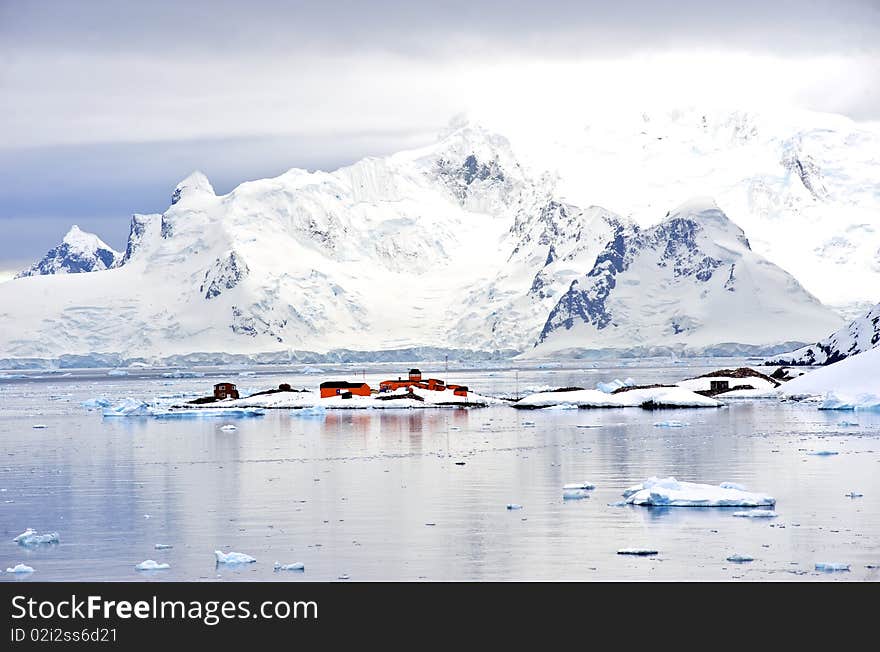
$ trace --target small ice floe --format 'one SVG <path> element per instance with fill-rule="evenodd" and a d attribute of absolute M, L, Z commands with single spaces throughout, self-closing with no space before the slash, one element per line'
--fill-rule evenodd
<path fill-rule="evenodd" d="M 653 423 L 654 427 L 673 428 L 681 428 L 689 426 L 689 423 L 684 422 L 676 420 L 667 420 Z"/>
<path fill-rule="evenodd" d="M 838 423 L 838 426 L 845 427 L 858 427 L 860 424 L 856 422 L 844 420 Z"/>
<path fill-rule="evenodd" d="M 623 555 L 646 556 L 655 555 L 659 553 L 659 551 L 655 549 L 647 548 L 624 548 L 617 550 L 617 555 Z"/>
<path fill-rule="evenodd" d="M 274 571 L 304 571 L 304 563 L 300 562 L 293 563 L 289 564 L 282 564 L 276 561 L 274 565 Z"/>
<path fill-rule="evenodd" d="M 109 376 L 127 376 L 130 374 L 126 371 L 121 369 L 112 369 L 107 372 L 108 377 Z"/>
<path fill-rule="evenodd" d="M 506 509 L 509 510 L 519 510 L 523 508 L 523 506 L 519 504 L 514 503 L 510 503 L 506 505 Z"/>
<path fill-rule="evenodd" d="M 24 546 L 31 546 L 43 544 L 57 543 L 60 541 L 58 532 L 52 532 L 40 534 L 35 530 L 31 528 L 27 528 L 26 530 L 14 538 L 12 541 Z"/>
<path fill-rule="evenodd" d="M 215 550 L 216 563 L 221 564 L 243 564 L 256 562 L 256 559 L 246 554 L 238 552 L 234 552 L 224 553 L 219 550 Z"/>
<path fill-rule="evenodd" d="M 154 545 L 154 549 L 159 550 L 165 550 L 172 549 L 174 545 L 158 543 Z"/>
<path fill-rule="evenodd" d="M 6 570 L 7 573 L 20 574 L 26 574 L 34 572 L 34 568 L 29 566 L 22 563 L 18 563 L 18 564 L 12 567 L 7 567 Z"/>
<path fill-rule="evenodd" d="M 96 397 L 82 402 L 81 406 L 87 409 L 95 409 L 108 407 L 112 404 L 110 400 L 104 397 Z"/>
<path fill-rule="evenodd" d="M 737 511 L 732 514 L 734 517 L 751 518 L 773 518 L 777 517 L 777 513 L 772 510 L 754 509 L 756 510 Z"/>
<path fill-rule="evenodd" d="M 575 490 L 579 489 L 584 490 L 591 490 L 595 489 L 595 484 L 588 482 L 576 482 L 574 483 L 568 483 L 563 486 L 563 490 Z"/>
<path fill-rule="evenodd" d="M 859 498 L 864 496 L 862 495 L 864 494 L 853 491 L 850 492 L 844 495 L 847 497 L 852 498 Z"/>
<path fill-rule="evenodd" d="M 170 568 L 170 564 L 166 563 L 161 563 L 151 559 L 148 559 L 140 563 L 135 566 L 136 570 L 141 571 L 166 570 Z"/>
<path fill-rule="evenodd" d="M 644 506 L 693 507 L 720 507 L 739 506 L 744 507 L 771 506 L 775 504 L 775 498 L 761 494 L 749 492 L 729 486 L 711 485 L 678 481 L 674 477 L 660 478 L 652 477 L 640 484 L 629 488 L 622 494 L 628 504 Z"/>
<path fill-rule="evenodd" d="M 841 571 L 850 571 L 850 564 L 831 562 L 816 562 L 815 565 L 815 570 L 818 571 L 828 572 Z"/>
<path fill-rule="evenodd" d="M 809 451 L 805 454 L 816 456 L 828 456 L 839 455 L 838 451 L 826 450 L 817 450 L 813 451 Z"/>
<path fill-rule="evenodd" d="M 730 562 L 737 563 L 743 563 L 755 561 L 753 557 L 746 555 L 738 554 L 734 554 L 727 557 L 726 560 Z"/>
<path fill-rule="evenodd" d="M 35 424 L 31 426 L 34 429 L 46 429 L 48 426 L 45 424 Z"/>
<path fill-rule="evenodd" d="M 238 430 L 236 426 L 232 424 L 225 424 L 219 428 L 221 429 L 219 430 L 226 431 L 233 431 Z"/>
<path fill-rule="evenodd" d="M 563 500 L 577 500 L 587 498 L 589 497 L 589 493 L 586 489 L 577 488 L 573 489 L 563 489 Z"/>
<path fill-rule="evenodd" d="M 521 424 L 522 426 L 527 427 L 531 427 L 535 426 L 535 422 L 531 421 L 523 421 Z"/>

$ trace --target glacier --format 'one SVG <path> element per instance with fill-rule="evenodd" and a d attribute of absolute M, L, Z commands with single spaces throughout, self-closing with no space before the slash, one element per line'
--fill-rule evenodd
<path fill-rule="evenodd" d="M 326 362 L 459 355 L 469 359 L 501 359 L 518 355 L 641 355 L 669 351 L 680 355 L 784 353 L 840 327 L 844 321 L 815 297 L 836 300 L 825 279 L 846 279 L 878 239 L 871 232 L 858 229 L 817 253 L 812 237 L 828 237 L 826 214 L 845 214 L 848 223 L 868 224 L 860 207 L 874 201 L 857 187 L 873 163 L 862 155 L 877 140 L 873 132 L 834 117 L 814 116 L 790 129 L 739 113 L 699 120 L 686 111 L 628 125 L 594 126 L 583 135 L 539 149 L 468 122 L 454 127 L 432 145 L 383 157 L 370 157 L 331 172 L 292 169 L 277 177 L 244 183 L 219 196 L 205 175 L 197 171 L 178 184 L 164 213 L 133 215 L 126 250 L 85 273 L 63 273 L 64 264 L 0 285 L 0 365 L 11 368 L 216 363 L 231 361 Z M 803 217 L 816 227 L 798 237 L 793 254 L 766 236 Z M 656 180 L 644 175 L 647 155 L 668 163 Z M 715 161 L 712 174 L 695 175 L 694 160 Z M 680 201 L 709 190 L 718 201 Z M 849 158 L 855 160 L 850 176 L 836 172 Z M 769 259 L 809 280 L 804 286 Z M 839 293 L 842 301 L 864 301 L 866 297 Z M 669 184 L 670 173 L 692 181 Z M 758 244 L 755 248 L 738 224 L 745 226 Z M 851 252 L 837 262 L 835 247 Z M 642 132 L 656 135 L 649 148 Z"/>

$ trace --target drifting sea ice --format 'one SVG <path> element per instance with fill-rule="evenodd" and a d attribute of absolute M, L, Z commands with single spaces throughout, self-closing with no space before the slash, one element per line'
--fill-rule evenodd
<path fill-rule="evenodd" d="M 646 506 L 705 507 L 743 506 L 747 507 L 764 506 L 771 506 L 775 504 L 775 498 L 761 494 L 749 492 L 729 486 L 720 486 L 678 481 L 674 477 L 662 478 L 652 477 L 640 484 L 629 488 L 623 494 L 627 504 Z"/>
<path fill-rule="evenodd" d="M 563 500 L 576 500 L 585 498 L 589 497 L 589 493 L 585 489 L 578 488 L 574 489 L 564 489 L 563 494 Z"/>
<path fill-rule="evenodd" d="M 815 570 L 820 571 L 830 572 L 837 571 L 850 571 L 850 564 L 831 562 L 817 562 L 815 565 Z"/>
<path fill-rule="evenodd" d="M 655 427 L 676 428 L 681 428 L 690 425 L 687 423 L 675 420 L 669 420 L 665 421 L 656 422 L 653 424 Z"/>
<path fill-rule="evenodd" d="M 585 490 L 591 490 L 595 489 L 595 484 L 588 482 L 577 482 L 575 483 L 568 483 L 563 486 L 563 490 L 574 490 L 578 489 Z"/>
<path fill-rule="evenodd" d="M 730 562 L 739 563 L 751 562 L 755 560 L 752 556 L 738 554 L 734 554 L 727 557 L 726 560 Z"/>
<path fill-rule="evenodd" d="M 237 426 L 230 424 L 226 424 L 222 426 L 221 425 L 220 430 L 225 431 L 233 431 L 237 430 Z"/>
<path fill-rule="evenodd" d="M 109 376 L 128 376 L 129 374 L 127 371 L 119 369 L 112 369 L 106 373 Z"/>
<path fill-rule="evenodd" d="M 5 568 L 7 573 L 21 574 L 32 573 L 34 572 L 34 568 L 29 566 L 22 563 L 20 563 L 12 567 Z"/>
<path fill-rule="evenodd" d="M 864 496 L 862 495 L 864 494 L 853 491 L 850 492 L 844 495 L 847 497 L 852 498 L 859 498 Z"/>
<path fill-rule="evenodd" d="M 234 552 L 224 553 L 219 550 L 215 550 L 216 563 L 221 564 L 239 564 L 252 563 L 256 562 L 256 559 L 246 554 L 238 552 Z"/>
<path fill-rule="evenodd" d="M 274 570 L 279 571 L 304 571 L 304 563 L 300 562 L 293 563 L 289 564 L 280 564 L 279 562 L 275 562 L 274 566 Z"/>
<path fill-rule="evenodd" d="M 756 510 L 740 511 L 734 512 L 731 516 L 745 518 L 773 518 L 777 517 L 777 513 L 771 510 L 755 509 Z"/>
<path fill-rule="evenodd" d="M 110 407 L 112 404 L 110 400 L 104 397 L 96 397 L 82 402 L 81 406 L 87 409 L 93 409 Z"/>
<path fill-rule="evenodd" d="M 12 540 L 20 545 L 27 546 L 37 545 L 51 543 L 57 543 L 60 541 L 58 532 L 53 532 L 41 534 L 37 533 L 33 528 L 28 528 Z"/>
<path fill-rule="evenodd" d="M 807 452 L 808 455 L 819 456 L 829 456 L 838 455 L 838 451 L 824 450 L 817 450 L 815 451 L 811 451 Z"/>
<path fill-rule="evenodd" d="M 34 429 L 46 429 L 48 426 L 45 424 L 35 424 L 31 426 Z"/>
<path fill-rule="evenodd" d="M 510 503 L 506 505 L 506 509 L 509 510 L 519 510 L 523 508 L 523 506 L 519 504 L 514 503 Z"/>
<path fill-rule="evenodd" d="M 135 566 L 136 570 L 141 571 L 164 570 L 170 568 L 170 564 L 166 563 L 161 563 L 154 561 L 156 560 L 148 559 L 140 563 Z"/>
<path fill-rule="evenodd" d="M 291 411 L 291 414 L 299 417 L 310 417 L 325 418 L 327 414 L 327 408 L 323 406 L 318 405 Z"/>
<path fill-rule="evenodd" d="M 159 550 L 163 550 L 172 549 L 174 545 L 166 544 L 162 544 L 158 543 L 154 545 L 154 549 Z"/>
<path fill-rule="evenodd" d="M 624 548 L 617 550 L 617 555 L 623 555 L 646 556 L 659 554 L 659 550 L 648 548 Z"/>

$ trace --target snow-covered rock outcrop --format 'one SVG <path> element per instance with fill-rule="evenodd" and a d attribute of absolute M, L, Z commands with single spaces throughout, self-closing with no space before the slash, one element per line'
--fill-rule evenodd
<path fill-rule="evenodd" d="M 774 357 L 768 364 L 789 365 L 819 365 L 835 363 L 850 356 L 858 354 L 880 345 L 880 304 L 877 304 L 864 315 L 852 321 L 844 327 L 816 343 L 782 355 Z"/>
<path fill-rule="evenodd" d="M 67 274 L 101 271 L 115 267 L 122 260 L 122 254 L 113 249 L 94 234 L 82 231 L 77 225 L 73 225 L 64 237 L 61 244 L 49 250 L 44 257 L 29 268 L 19 273 L 16 278 L 40 275 Z"/>
<path fill-rule="evenodd" d="M 783 384 L 780 388 L 781 395 L 797 398 L 812 396 L 824 397 L 825 401 L 824 407 L 828 409 L 880 409 L 880 347 L 876 347 L 835 363 L 810 372 Z"/>
<path fill-rule="evenodd" d="M 678 208 L 659 224 L 646 230 L 633 223 L 621 222 L 591 270 L 574 281 L 551 312 L 540 335 L 534 355 L 545 355 L 565 350 L 625 349 L 640 346 L 650 349 L 685 347 L 699 350 L 725 346 L 769 347 L 806 339 L 821 325 L 837 326 L 843 320 L 806 291 L 791 275 L 753 252 L 743 231 L 709 199 L 695 199 Z"/>

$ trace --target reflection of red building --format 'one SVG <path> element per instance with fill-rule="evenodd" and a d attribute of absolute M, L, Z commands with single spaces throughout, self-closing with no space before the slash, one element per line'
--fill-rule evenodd
<path fill-rule="evenodd" d="M 371 392 L 369 385 L 365 383 L 352 383 L 344 381 L 329 381 L 320 384 L 320 392 L 321 398 L 333 397 L 333 396 L 349 394 L 351 395 L 370 396 Z"/>
<path fill-rule="evenodd" d="M 403 388 L 416 387 L 433 391 L 443 391 L 448 389 L 453 390 L 456 395 L 461 396 L 467 396 L 468 387 L 450 384 L 448 386 L 443 380 L 432 378 L 425 380 L 422 379 L 422 372 L 418 369 L 410 369 L 407 380 L 400 377 L 396 380 L 386 380 L 381 382 L 379 387 L 381 392 L 392 391 Z"/>

